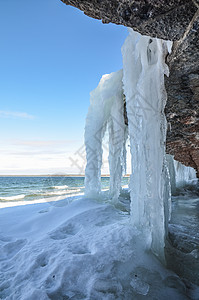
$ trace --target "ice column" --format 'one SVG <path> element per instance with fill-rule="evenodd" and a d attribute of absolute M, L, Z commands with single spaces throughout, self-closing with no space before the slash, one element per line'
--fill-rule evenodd
<path fill-rule="evenodd" d="M 170 192 L 168 171 L 166 164 L 165 151 L 166 129 L 166 121 L 164 113 L 164 109 L 166 102 L 166 92 L 164 86 L 164 74 L 168 75 L 168 68 L 165 62 L 165 56 L 171 48 L 171 43 L 157 39 L 141 35 L 129 28 L 129 34 L 122 48 L 123 60 L 123 75 L 124 91 L 126 98 L 127 111 L 131 149 L 131 153 L 132 173 L 130 181 L 131 199 L 131 217 L 133 225 L 143 232 L 148 232 L 151 236 L 151 246 L 152 250 L 160 259 L 164 260 L 164 253 L 165 237 L 170 208 L 169 201 Z"/>
<path fill-rule="evenodd" d="M 91 92 L 90 102 L 91 102 L 86 120 L 85 133 L 85 140 L 87 160 L 87 164 L 85 172 L 85 194 L 89 196 L 98 196 L 101 190 L 101 177 L 102 155 L 102 142 L 105 131 L 108 126 L 109 134 L 109 154 L 110 176 L 110 189 L 111 197 L 114 201 L 118 198 L 121 184 L 122 168 L 123 159 L 122 154 L 124 151 L 125 128 L 123 106 L 123 96 L 122 79 L 123 73 L 121 69 L 120 71 L 103 76 L 97 88 Z"/>
<path fill-rule="evenodd" d="M 176 192 L 176 176 L 175 171 L 174 160 L 173 156 L 167 154 L 166 156 L 168 168 L 169 170 L 170 181 L 171 189 L 171 194 L 173 194 L 173 196 Z"/>
<path fill-rule="evenodd" d="M 124 103 L 122 100 L 123 92 L 122 95 L 117 95 L 118 99 L 115 99 L 114 103 L 111 109 L 111 115 L 108 123 L 109 139 L 109 159 L 110 181 L 110 187 L 109 191 L 110 193 L 110 197 L 115 204 L 118 200 L 118 198 L 120 193 L 122 174 L 125 168 L 126 162 L 126 147 L 127 131 L 127 127 L 124 122 Z"/>

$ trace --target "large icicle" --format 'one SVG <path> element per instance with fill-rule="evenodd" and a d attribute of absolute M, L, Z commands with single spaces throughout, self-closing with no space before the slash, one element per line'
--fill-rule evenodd
<path fill-rule="evenodd" d="M 90 105 L 87 117 L 85 129 L 85 140 L 87 159 L 87 164 L 85 172 L 85 194 L 89 196 L 97 196 L 101 190 L 101 177 L 102 155 L 102 140 L 108 123 L 109 135 L 109 141 L 110 145 L 109 150 L 110 176 L 110 183 L 111 197 L 115 200 L 119 194 L 121 183 L 121 165 L 122 161 L 121 156 L 121 152 L 123 149 L 125 130 L 123 110 L 123 98 L 122 79 L 123 73 L 121 69 L 120 71 L 103 76 L 97 88 L 91 92 Z"/>
<path fill-rule="evenodd" d="M 131 197 L 131 218 L 134 225 L 143 232 L 149 229 L 152 238 L 151 247 L 153 251 L 160 259 L 164 260 L 165 232 L 169 216 L 169 178 L 166 165 L 165 152 L 166 128 L 166 121 L 164 113 L 164 109 L 166 102 L 166 94 L 164 86 L 164 74 L 168 74 L 168 68 L 165 63 L 165 56 L 171 47 L 171 43 L 141 35 L 130 29 L 129 34 L 122 48 L 123 60 L 123 74 L 124 92 L 126 96 L 127 110 L 131 148 L 132 173 L 130 181 Z"/>

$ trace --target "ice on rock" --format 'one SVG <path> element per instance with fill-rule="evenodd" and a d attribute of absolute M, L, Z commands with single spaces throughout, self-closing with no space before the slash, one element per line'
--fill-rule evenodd
<path fill-rule="evenodd" d="M 170 204 L 169 193 L 169 180 L 165 154 L 166 128 L 166 119 L 164 113 L 164 109 L 166 102 L 166 92 L 164 86 L 164 74 L 168 75 L 168 68 L 165 62 L 165 56 L 171 48 L 171 43 L 157 39 L 141 35 L 129 28 L 129 34 L 122 48 L 123 60 L 123 75 L 124 91 L 126 98 L 126 102 L 131 150 L 132 175 L 130 180 L 131 200 L 131 217 L 133 225 L 142 231 L 149 230 L 152 238 L 152 242 L 151 247 L 153 251 L 160 259 L 164 260 L 164 254 L 165 236 L 167 225 L 169 218 Z"/>
<path fill-rule="evenodd" d="M 125 151 L 125 144 L 127 135 L 126 130 L 126 126 L 124 123 L 123 95 L 122 80 L 123 73 L 121 69 L 120 71 L 102 76 L 102 78 L 97 88 L 91 92 L 90 105 L 86 121 L 85 132 L 85 140 L 87 160 L 87 164 L 85 172 L 85 194 L 88 196 L 98 196 L 101 190 L 101 177 L 102 155 L 103 152 L 102 147 L 102 139 L 108 126 L 109 138 L 109 155 L 110 177 L 110 195 L 114 202 L 116 201 L 119 195 L 121 185 L 122 167 L 125 163 L 124 155 Z"/>
<path fill-rule="evenodd" d="M 167 157 L 167 162 L 169 169 L 170 180 L 171 184 L 171 188 L 172 194 L 175 194 L 177 188 L 181 188 L 194 182 L 197 181 L 197 178 L 195 169 L 191 167 L 188 167 L 179 162 L 175 160 L 173 156 L 167 154 L 166 159 Z"/>

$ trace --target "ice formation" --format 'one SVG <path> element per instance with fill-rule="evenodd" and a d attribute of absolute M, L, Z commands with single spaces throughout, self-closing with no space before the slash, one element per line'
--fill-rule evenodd
<path fill-rule="evenodd" d="M 98 196 L 101 190 L 101 182 L 102 150 L 102 140 L 106 130 L 108 127 L 109 137 L 109 155 L 110 177 L 110 195 L 113 201 L 117 201 L 119 195 L 121 183 L 123 165 L 125 165 L 125 144 L 127 135 L 126 132 L 126 126 L 124 122 L 124 113 L 122 81 L 123 73 L 121 69 L 120 71 L 103 76 L 97 88 L 91 92 L 90 105 L 86 121 L 85 132 L 85 140 L 87 159 L 87 164 L 85 172 L 85 194 L 89 196 Z"/>
<path fill-rule="evenodd" d="M 171 48 L 171 43 L 141 35 L 130 29 L 129 34 L 122 48 L 123 60 L 123 74 L 124 92 L 126 96 L 128 123 L 131 147 L 132 174 L 130 179 L 131 199 L 131 213 L 133 225 L 142 230 L 149 230 L 151 235 L 152 241 L 151 247 L 154 253 L 164 261 L 164 252 L 165 234 L 170 212 L 169 196 L 170 192 L 169 179 L 166 162 L 165 152 L 166 130 L 166 119 L 164 113 L 164 109 L 166 102 L 166 92 L 164 86 L 164 74 L 168 75 L 168 68 L 165 62 L 165 56 Z"/>
<path fill-rule="evenodd" d="M 195 169 L 191 168 L 193 167 L 188 167 L 175 160 L 173 156 L 171 155 L 167 155 L 167 161 L 169 169 L 170 178 L 171 186 L 171 190 L 172 194 L 175 194 L 176 192 L 176 188 L 181 188 L 192 183 L 196 182 L 197 178 Z"/>
<path fill-rule="evenodd" d="M 110 181 L 110 196 L 113 202 L 117 202 L 119 196 L 121 185 L 121 181 L 123 170 L 125 173 L 126 165 L 126 145 L 127 135 L 127 127 L 124 122 L 124 105 L 121 93 L 114 103 L 111 109 L 111 116 L 108 124 L 109 138 L 109 159 Z M 122 95 L 123 97 L 123 92 Z"/>
<path fill-rule="evenodd" d="M 197 178 L 196 175 L 196 171 L 192 167 L 188 167 L 184 165 L 179 162 L 174 160 L 175 173 L 176 179 L 176 187 L 179 188 L 185 186 L 187 184 L 191 183 L 191 181 Z"/>
<path fill-rule="evenodd" d="M 165 56 L 171 49 L 171 42 L 143 36 L 129 28 L 129 34 L 122 48 L 123 60 L 123 79 L 122 76 L 122 71 L 103 76 L 98 87 L 91 94 L 91 105 L 89 109 L 86 125 L 85 140 L 87 155 L 87 161 L 85 185 L 87 194 L 95 194 L 100 192 L 100 170 L 102 162 L 102 140 L 105 129 L 105 125 L 109 118 L 109 154 L 110 176 L 110 193 L 112 198 L 116 201 L 119 195 L 122 171 L 122 155 L 126 138 L 123 109 L 123 89 L 126 99 L 126 105 L 128 120 L 128 126 L 131 148 L 131 153 L 132 173 L 130 181 L 131 199 L 131 218 L 133 225 L 151 238 L 151 247 L 153 251 L 160 259 L 164 260 L 164 250 L 165 238 L 170 212 L 170 185 L 165 153 L 166 129 L 167 125 L 164 113 L 164 109 L 166 102 L 166 92 L 164 86 L 164 75 L 169 73 L 167 65 L 165 63 Z M 123 81 L 123 88 L 121 81 Z"/>

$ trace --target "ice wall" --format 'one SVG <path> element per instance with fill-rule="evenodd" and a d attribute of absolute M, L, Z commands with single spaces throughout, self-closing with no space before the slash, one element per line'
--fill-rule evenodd
<path fill-rule="evenodd" d="M 170 155 L 167 155 L 167 162 L 169 167 L 169 171 L 171 182 L 171 188 L 172 194 L 175 194 L 177 188 L 185 187 L 185 186 L 190 184 L 194 181 L 192 180 L 197 180 L 196 172 L 195 169 L 186 166 L 175 160 L 174 161 L 174 157 Z"/>
<path fill-rule="evenodd" d="M 190 184 L 193 179 L 197 179 L 196 175 L 196 171 L 193 168 L 189 167 L 186 166 L 177 161 L 174 160 L 174 164 L 176 177 L 176 187 L 178 188 L 188 185 L 186 184 Z"/>
<path fill-rule="evenodd" d="M 132 173 L 130 181 L 131 199 L 131 217 L 133 225 L 143 232 L 148 230 L 151 237 L 151 247 L 153 251 L 160 259 L 164 260 L 164 252 L 165 238 L 170 211 L 170 191 L 169 178 L 165 155 L 166 127 L 166 121 L 164 113 L 164 109 L 166 102 L 166 92 L 164 86 L 164 74 L 168 75 L 169 71 L 165 61 L 165 56 L 171 49 L 171 43 L 141 35 L 129 28 L 129 34 L 122 48 L 123 60 L 123 74 L 124 92 L 126 96 L 127 114 L 131 148 Z"/>
<path fill-rule="evenodd" d="M 113 201 L 117 201 L 120 191 L 122 172 L 122 165 L 124 165 L 123 153 L 125 153 L 124 147 L 125 149 L 126 130 L 124 122 L 122 77 L 123 73 L 121 69 L 120 71 L 103 76 L 97 88 L 91 92 L 90 105 L 86 121 L 85 132 L 85 140 L 87 160 L 87 164 L 85 172 L 85 194 L 88 196 L 98 196 L 101 190 L 101 177 L 102 155 L 103 152 L 102 147 L 102 140 L 107 127 L 109 132 L 109 155 L 110 177 L 110 195 Z"/>

